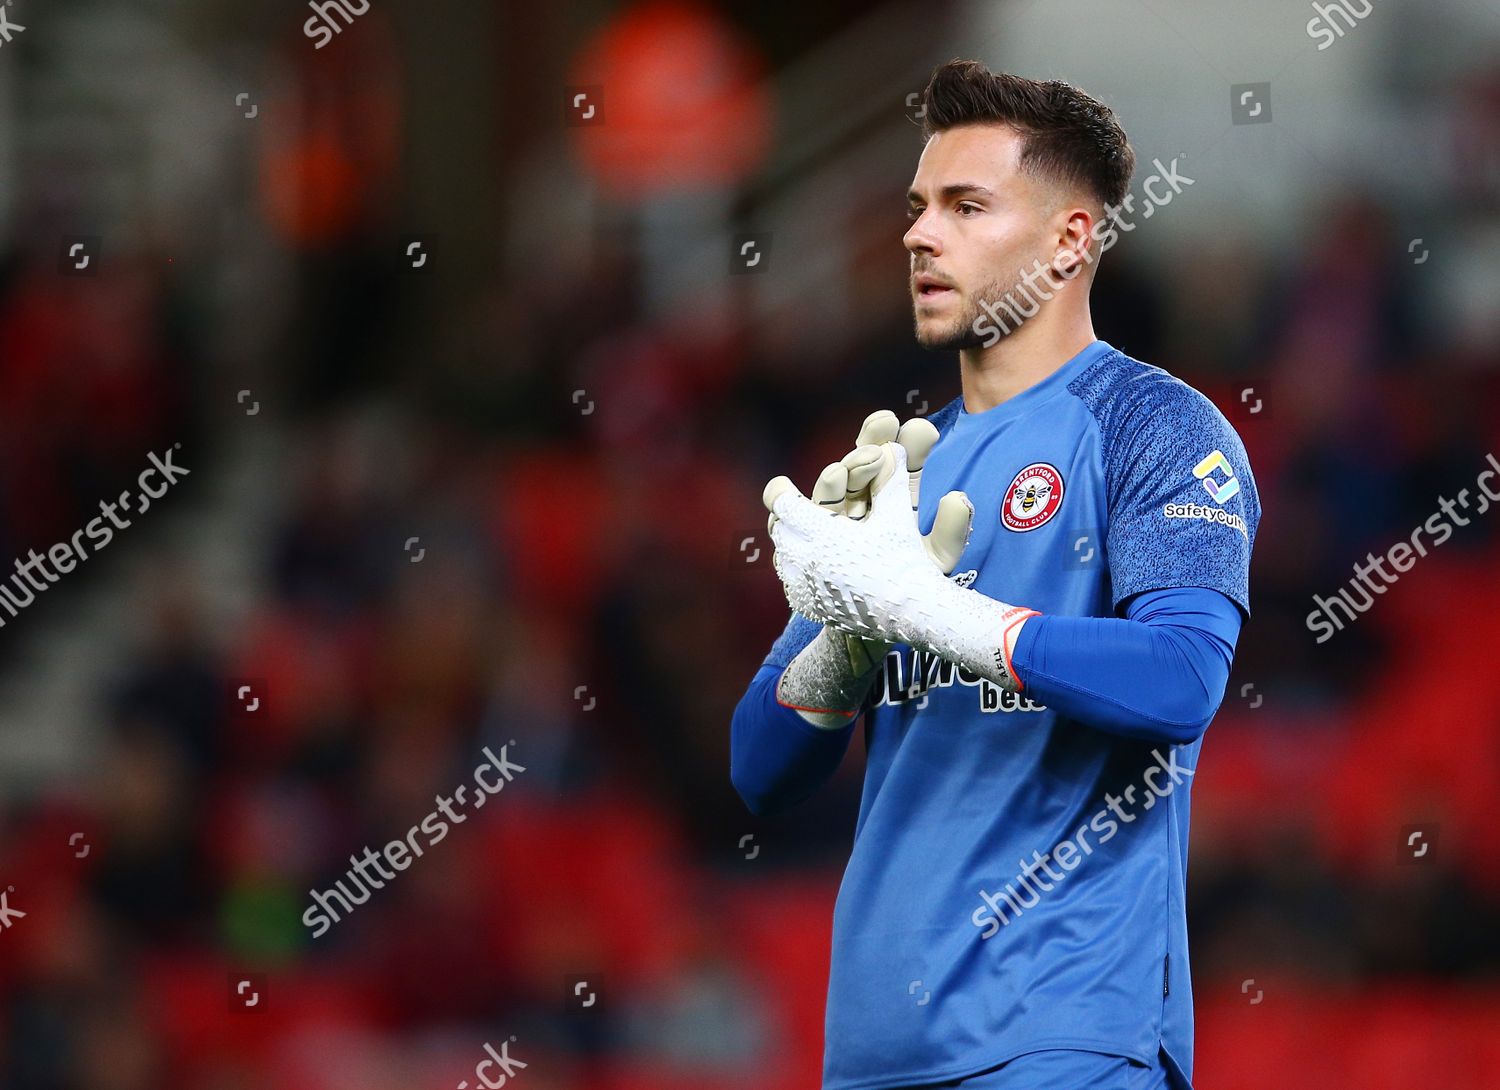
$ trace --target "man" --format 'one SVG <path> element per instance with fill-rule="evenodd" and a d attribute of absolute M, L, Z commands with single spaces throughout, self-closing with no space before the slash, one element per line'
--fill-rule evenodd
<path fill-rule="evenodd" d="M 924 94 L 926 141 L 909 194 L 911 284 L 918 342 L 959 353 L 961 395 L 925 424 L 872 415 L 851 455 L 825 469 L 809 501 L 782 477 L 766 486 L 778 572 L 794 613 L 733 715 L 731 779 L 752 811 L 764 814 L 797 803 L 833 774 L 864 710 L 867 769 L 854 843 L 835 909 L 823 1086 L 829 1090 L 961 1085 L 965 1090 L 1190 1088 L 1192 1017 L 1184 903 L 1189 793 L 1204 730 L 1222 699 L 1240 626 L 1249 615 L 1248 567 L 1260 506 L 1241 440 L 1198 391 L 1094 338 L 1087 298 L 1110 217 L 1126 200 L 1134 156 L 1110 110 L 1070 85 L 1023 79 L 957 60 L 937 69 Z"/>

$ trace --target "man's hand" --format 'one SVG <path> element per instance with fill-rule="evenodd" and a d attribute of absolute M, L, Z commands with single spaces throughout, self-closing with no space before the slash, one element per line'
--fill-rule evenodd
<path fill-rule="evenodd" d="M 932 423 L 917 417 L 900 426 L 894 413 L 880 410 L 866 418 L 854 448 L 842 459 L 825 467 L 813 489 L 811 503 L 827 517 L 851 526 L 868 517 L 872 507 L 872 493 L 885 487 L 897 469 L 894 448 L 902 449 L 905 463 L 916 468 L 907 474 L 904 489 L 914 513 L 918 502 L 920 469 L 939 437 Z M 823 729 L 840 729 L 855 715 L 892 643 L 887 639 L 857 635 L 828 624 L 795 658 L 777 681 L 777 702 L 796 710 L 806 722 Z M 931 535 L 921 540 L 935 574 L 951 572 L 968 541 L 969 509 L 966 503 L 941 507 Z M 774 540 L 778 518 L 772 513 L 767 523 Z"/>
<path fill-rule="evenodd" d="M 884 478 L 874 493 L 869 513 L 862 521 L 835 518 L 835 512 L 802 496 L 789 479 L 780 476 L 768 483 L 762 498 L 775 518 L 771 531 L 776 548 L 775 562 L 793 608 L 808 617 L 869 640 L 909 641 L 902 619 L 910 602 L 934 595 L 947 580 L 926 551 L 909 501 L 911 487 L 904 446 L 889 442 L 871 453 L 868 447 L 857 448 L 851 457 L 858 458 L 860 475 Z M 960 517 L 967 533 L 973 509 L 963 492 L 949 492 L 938 506 L 954 522 Z M 844 466 L 838 462 L 818 478 L 826 495 Z"/>
<path fill-rule="evenodd" d="M 812 619 L 865 639 L 907 643 L 964 666 L 1009 688 L 1017 688 L 1010 669 L 1010 654 L 1021 623 L 1035 612 L 1014 607 L 952 584 L 940 571 L 920 533 L 910 503 L 910 483 L 904 446 L 887 442 L 880 457 L 891 459 L 889 474 L 877 470 L 872 479 L 884 479 L 874 492 L 870 513 L 862 522 L 837 517 L 800 494 L 789 479 L 780 476 L 768 483 L 762 498 L 773 515 L 774 563 L 793 609 Z M 965 538 L 972 519 L 973 506 L 962 492 L 953 491 L 940 499 L 934 527 L 962 525 Z"/>
<path fill-rule="evenodd" d="M 900 425 L 895 414 L 886 409 L 871 413 L 863 423 L 854 448 L 839 461 L 826 466 L 813 487 L 810 499 L 822 509 L 860 522 L 869 514 L 873 492 L 883 486 L 894 472 L 894 461 L 884 445 L 895 442 L 905 450 L 909 479 L 910 499 L 913 512 L 918 508 L 922 467 L 939 438 L 938 430 L 926 419 L 915 417 Z M 923 540 L 932 561 L 945 576 L 953 570 L 966 544 L 970 527 L 967 517 L 959 518 L 956 509 L 950 509 Z M 864 674 L 880 663 L 893 645 L 889 642 L 845 633 L 851 665 L 857 674 Z M 774 513 L 769 524 L 774 527 Z"/>

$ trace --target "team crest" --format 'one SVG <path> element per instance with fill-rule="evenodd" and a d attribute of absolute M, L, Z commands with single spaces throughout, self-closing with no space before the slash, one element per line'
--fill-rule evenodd
<path fill-rule="evenodd" d="M 1049 521 L 1060 507 L 1064 493 L 1063 479 L 1055 467 L 1047 463 L 1034 463 L 1022 469 L 1013 479 L 1007 491 L 1001 512 L 1002 523 L 1010 530 L 1020 532 L 1033 530 Z"/>

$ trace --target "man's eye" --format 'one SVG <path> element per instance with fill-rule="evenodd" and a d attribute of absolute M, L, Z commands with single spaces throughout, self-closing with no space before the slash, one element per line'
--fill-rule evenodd
<path fill-rule="evenodd" d="M 914 222 L 919 218 L 922 213 L 923 209 L 911 207 L 907 211 L 907 216 L 908 220 Z"/>
<path fill-rule="evenodd" d="M 964 215 L 968 213 L 976 213 L 983 210 L 977 205 L 969 202 L 965 202 L 958 205 L 957 210 L 960 215 Z"/>

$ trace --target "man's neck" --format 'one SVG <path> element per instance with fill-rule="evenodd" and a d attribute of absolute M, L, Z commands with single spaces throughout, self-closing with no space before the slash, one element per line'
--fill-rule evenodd
<path fill-rule="evenodd" d="M 1001 404 L 1054 373 L 1096 339 L 1089 316 L 1086 312 L 1075 321 L 1051 324 L 1025 323 L 989 347 L 974 347 L 960 350 L 960 378 L 964 409 L 970 413 L 980 413 Z"/>

